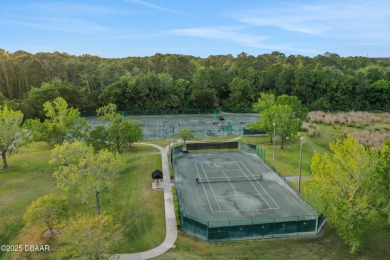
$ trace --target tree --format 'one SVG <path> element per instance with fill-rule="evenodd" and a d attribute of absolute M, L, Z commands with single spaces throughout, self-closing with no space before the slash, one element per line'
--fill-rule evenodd
<path fill-rule="evenodd" d="M 185 144 L 185 142 L 194 138 L 193 134 L 191 130 L 187 128 L 184 128 L 180 130 L 178 134 L 179 138 L 181 138 L 184 142 L 184 146 Z"/>
<path fill-rule="evenodd" d="M 272 94 L 261 93 L 257 103 L 253 104 L 253 108 L 258 111 L 260 111 L 260 120 L 248 125 L 252 129 L 264 130 L 269 134 L 271 142 L 274 129 L 274 124 L 275 122 L 276 134 L 280 139 L 281 149 L 284 149 L 284 143 L 289 139 L 294 137 L 300 129 L 303 120 L 306 120 L 308 111 L 301 103 L 298 98 L 294 96 L 282 95 L 277 98 Z"/>
<path fill-rule="evenodd" d="M 108 191 L 109 186 L 121 170 L 123 165 L 121 158 L 106 150 L 102 150 L 95 154 L 92 147 L 78 141 L 71 143 L 65 143 L 61 145 L 56 145 L 51 154 L 51 159 L 50 163 L 62 163 L 56 170 L 53 175 L 57 181 L 57 186 L 65 190 L 72 190 L 77 193 L 75 194 L 85 200 L 93 194 L 95 198 L 96 211 L 100 216 L 101 212 L 100 195 L 103 193 Z"/>
<path fill-rule="evenodd" d="M 46 117 L 45 121 L 41 124 L 39 120 L 28 120 L 27 124 L 33 132 L 35 140 L 42 140 L 47 142 L 51 145 L 60 144 L 66 141 L 67 142 L 84 139 L 89 129 L 89 125 L 87 124 L 86 120 L 80 117 L 80 112 L 76 109 L 71 107 L 69 108 L 66 100 L 61 97 L 59 97 L 50 102 L 46 102 L 44 105 L 44 109 Z"/>
<path fill-rule="evenodd" d="M 143 139 L 143 134 L 139 124 L 133 121 L 129 120 L 124 120 L 122 116 L 118 113 L 116 113 L 116 104 L 109 104 L 106 106 L 102 107 L 97 110 L 98 115 L 100 115 L 100 120 L 104 121 L 108 121 L 110 124 L 106 127 L 106 131 L 108 139 L 108 143 L 120 153 L 123 151 L 124 146 L 129 146 L 134 143 Z M 102 132 L 98 133 L 100 137 L 104 137 L 105 133 L 101 129 L 97 130 Z"/>
<path fill-rule="evenodd" d="M 280 139 L 280 145 L 281 149 L 284 149 L 284 145 L 289 139 L 293 139 L 296 135 L 299 130 L 301 125 L 301 121 L 295 117 L 295 114 L 291 106 L 287 105 L 282 105 L 278 104 L 273 106 L 262 114 L 270 114 L 270 117 L 274 120 L 276 129 L 276 134 Z"/>
<path fill-rule="evenodd" d="M 351 248 L 351 252 L 356 253 L 361 246 L 366 229 L 370 220 L 370 213 L 373 207 L 372 199 L 372 195 L 377 188 L 373 179 L 377 170 L 378 158 L 378 153 L 374 150 L 368 150 L 355 139 L 348 137 L 342 141 L 339 140 L 330 144 L 331 155 L 327 154 L 321 155 L 315 151 L 312 161 L 313 180 L 304 188 L 305 196 L 309 200 L 319 213 L 326 215 L 329 221 L 330 225 L 336 228 L 337 232 Z"/>
<path fill-rule="evenodd" d="M 97 151 L 110 148 L 110 144 L 109 135 L 107 131 L 105 126 L 97 126 L 89 132 L 89 135 L 87 139 L 87 143 L 93 147 L 95 151 Z"/>
<path fill-rule="evenodd" d="M 42 108 L 45 102 L 51 101 L 60 96 L 59 90 L 55 88 L 55 86 L 49 83 L 42 83 L 41 87 L 32 87 L 30 91 L 27 94 L 27 98 L 26 102 L 23 106 L 23 110 L 26 115 L 27 118 L 32 118 L 37 117 L 43 120 L 44 116 L 44 112 Z"/>
<path fill-rule="evenodd" d="M 250 106 L 253 102 L 254 101 L 257 94 L 255 91 L 253 84 L 247 79 L 242 79 L 238 77 L 235 77 L 231 82 L 229 85 L 231 93 L 230 93 L 229 97 L 226 102 L 228 105 L 228 107 L 235 107 L 239 108 L 241 107 L 245 108 L 250 107 Z"/>
<path fill-rule="evenodd" d="M 71 218 L 66 226 L 62 229 L 60 234 L 57 239 L 60 247 L 55 254 L 56 258 L 61 259 L 108 259 L 112 258 L 108 254 L 122 238 L 122 235 L 119 226 L 114 224 L 112 217 L 105 215 L 97 215 L 93 216 L 85 215 L 79 215 L 79 216 Z"/>
<path fill-rule="evenodd" d="M 383 147 L 380 152 L 380 158 L 379 162 L 378 169 L 375 176 L 373 176 L 372 180 L 376 188 L 373 193 L 373 202 L 379 210 L 379 213 L 387 218 L 388 223 L 390 226 L 390 139 L 387 139 Z"/>
<path fill-rule="evenodd" d="M 260 119 L 248 125 L 248 128 L 251 129 L 262 130 L 268 133 L 269 133 L 270 138 L 270 142 L 272 143 L 273 138 L 273 134 L 270 134 L 271 133 L 273 132 L 273 123 L 275 123 L 276 118 L 275 120 L 274 116 L 269 109 L 273 106 L 275 105 L 275 94 L 261 93 L 257 103 L 253 104 L 252 106 L 256 111 L 260 112 Z"/>
<path fill-rule="evenodd" d="M 59 223 L 66 218 L 69 210 L 67 202 L 64 196 L 57 196 L 53 194 L 47 194 L 44 196 L 39 198 L 31 203 L 26 210 L 23 216 L 23 218 L 26 224 L 39 223 L 44 223 L 49 230 L 52 235 L 54 235 L 53 229 L 55 225 Z"/>
<path fill-rule="evenodd" d="M 369 88 L 366 97 L 370 105 L 370 109 L 377 110 L 382 110 L 388 111 L 390 110 L 390 106 L 389 102 L 390 98 L 390 81 L 386 80 L 379 80 L 369 86 Z"/>
<path fill-rule="evenodd" d="M 7 159 L 7 155 L 18 149 L 22 145 L 26 142 L 27 138 L 27 133 L 22 130 L 21 126 L 23 119 L 23 113 L 20 111 L 14 111 L 6 106 L 2 108 L 0 105 L 0 153 L 2 158 L 3 164 L 3 169 L 8 167 Z"/>
<path fill-rule="evenodd" d="M 302 121 L 307 121 L 308 109 L 302 105 L 301 101 L 295 96 L 283 95 L 277 97 L 275 104 L 280 105 L 287 105 L 291 107 L 293 114 L 293 118 Z"/>
<path fill-rule="evenodd" d="M 130 145 L 143 139 L 143 134 L 141 129 L 138 123 L 134 121 L 120 121 L 114 120 L 108 127 L 108 134 L 109 138 L 115 146 L 118 152 L 121 153 L 124 147 Z"/>

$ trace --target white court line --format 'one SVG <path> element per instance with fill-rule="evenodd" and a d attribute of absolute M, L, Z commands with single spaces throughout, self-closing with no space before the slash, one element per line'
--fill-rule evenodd
<path fill-rule="evenodd" d="M 215 194 L 212 188 L 211 183 L 209 183 L 210 188 L 214 196 L 215 200 L 216 201 L 218 206 L 221 212 L 221 208 L 218 202 Z M 199 171 L 197 167 L 197 165 L 195 162 L 195 167 L 197 171 L 199 176 L 200 176 Z M 207 180 L 208 180 L 207 175 L 205 172 L 204 175 L 205 175 Z M 202 167 L 202 164 L 201 165 Z"/>
<path fill-rule="evenodd" d="M 258 194 L 247 194 L 245 195 L 238 195 L 224 196 L 216 196 L 219 197 L 238 197 L 253 196 L 261 196 Z"/>
<path fill-rule="evenodd" d="M 233 169 L 231 170 L 205 170 L 205 172 L 210 172 L 223 171 L 237 171 L 241 169 Z"/>
<path fill-rule="evenodd" d="M 270 195 L 261 184 L 261 183 L 257 181 L 258 183 L 261 187 L 266 193 L 269 197 L 275 204 L 279 209 L 279 207 L 277 203 L 276 203 Z M 239 161 L 246 169 L 253 177 L 254 175 L 252 173 L 246 166 L 242 161 Z"/>
<path fill-rule="evenodd" d="M 264 210 L 277 209 L 279 208 L 266 208 L 264 209 L 254 209 L 242 210 L 238 210 L 224 211 L 220 211 L 223 212 L 230 212 L 245 211 L 251 211 Z"/>
<path fill-rule="evenodd" d="M 157 120 L 157 134 L 160 134 L 161 133 L 162 135 L 162 120 Z M 161 123 L 161 127 L 160 127 L 160 123 Z M 160 128 L 161 129 L 161 130 L 159 133 Z"/>
<path fill-rule="evenodd" d="M 202 182 L 202 186 L 203 188 L 208 202 L 211 210 L 213 214 L 215 212 L 213 210 L 207 194 L 204 186 Z M 196 165 L 195 163 L 195 167 L 198 173 L 198 177 L 200 178 L 199 172 L 196 166 Z"/>
<path fill-rule="evenodd" d="M 261 184 L 258 180 L 257 182 L 265 192 L 268 196 L 274 203 L 279 209 L 280 207 L 278 205 L 270 195 Z M 250 174 L 250 175 L 254 176 L 250 170 L 249 172 L 249 170 L 246 166 L 242 161 L 239 161 L 246 169 Z"/>
<path fill-rule="evenodd" d="M 229 121 L 231 122 L 239 128 L 239 125 L 237 124 L 232 120 Z"/>
<path fill-rule="evenodd" d="M 203 120 L 210 129 L 210 130 L 214 131 L 217 131 L 213 124 L 211 123 L 210 122 L 208 119 L 204 118 Z M 213 129 L 214 127 L 214 130 Z"/>
<path fill-rule="evenodd" d="M 251 180 L 250 182 L 252 186 L 253 186 L 263 199 L 268 206 L 270 209 L 271 207 L 265 199 L 261 194 L 260 192 L 252 182 Z M 245 175 L 246 176 L 247 176 L 243 170 L 241 168 L 236 161 L 234 161 L 237 165 L 242 171 Z"/>
<path fill-rule="evenodd" d="M 210 125 L 209 128 L 218 135 L 222 136 L 222 132 L 221 134 L 218 134 L 218 130 L 216 129 L 212 123 L 210 123 L 210 121 L 208 119 L 204 119 L 205 122 L 207 120 L 207 123 Z M 212 130 L 210 126 L 214 127 L 213 128 Z"/>
<path fill-rule="evenodd" d="M 238 196 L 238 194 L 236 190 L 235 191 L 234 187 L 230 181 L 229 182 L 230 184 L 237 196 Z M 226 176 L 227 180 L 228 178 L 225 172 L 223 170 L 223 174 Z"/>

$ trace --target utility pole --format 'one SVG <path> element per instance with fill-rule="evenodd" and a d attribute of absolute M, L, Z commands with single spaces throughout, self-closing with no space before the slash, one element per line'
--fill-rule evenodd
<path fill-rule="evenodd" d="M 273 137 L 273 155 L 272 166 L 274 169 L 275 157 L 275 141 L 276 137 L 275 139 L 276 133 L 276 123 L 273 123 L 274 130 Z"/>
<path fill-rule="evenodd" d="M 304 143 L 304 139 L 302 136 L 300 139 L 300 156 L 299 169 L 299 173 L 298 188 L 298 193 L 300 193 L 301 185 L 301 180 L 302 164 L 302 148 Z"/>

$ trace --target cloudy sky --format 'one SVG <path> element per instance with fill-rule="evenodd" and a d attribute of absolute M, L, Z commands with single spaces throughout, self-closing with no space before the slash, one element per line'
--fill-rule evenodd
<path fill-rule="evenodd" d="M 390 1 L 386 0 L 296 0 L 292 1 L 266 0 L 145 0 L 78 0 L 56 1 L 15 0 L 9 1 L 0 1 L 0 48 L 12 52 L 23 50 L 33 53 L 58 51 L 76 55 L 89 54 L 104 57 L 150 56 L 156 53 L 186 54 L 204 57 L 211 55 L 228 54 L 236 55 L 242 52 L 255 55 L 277 51 L 287 54 L 314 56 L 328 52 L 336 53 L 342 56 L 390 57 Z"/>

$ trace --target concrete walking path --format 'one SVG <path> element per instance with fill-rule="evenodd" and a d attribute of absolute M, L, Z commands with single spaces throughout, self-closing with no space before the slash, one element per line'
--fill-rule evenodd
<path fill-rule="evenodd" d="M 159 246 L 150 250 L 143 252 L 128 254 L 123 254 L 119 255 L 120 259 L 133 260 L 140 260 L 153 258 L 161 255 L 173 247 L 177 237 L 177 226 L 174 208 L 172 191 L 171 190 L 171 185 L 172 187 L 170 176 L 168 158 L 168 146 L 164 148 L 154 144 L 140 143 L 144 145 L 149 145 L 155 147 L 160 150 L 162 159 L 162 166 L 164 189 L 165 212 L 166 224 L 166 236 L 164 242 Z"/>
<path fill-rule="evenodd" d="M 160 150 L 162 158 L 162 167 L 164 187 L 165 214 L 166 222 L 166 236 L 164 242 L 159 246 L 150 250 L 143 252 L 127 254 L 123 254 L 119 255 L 120 259 L 127 260 L 140 260 L 153 258 L 161 255 L 173 247 L 177 237 L 177 226 L 175 214 L 174 210 L 173 197 L 171 189 L 172 184 L 171 183 L 168 158 L 169 149 L 167 145 L 165 148 L 163 148 L 155 144 L 141 143 L 139 144 L 152 146 Z M 233 141 L 237 140 L 241 138 L 241 136 L 236 137 L 228 141 Z"/>

